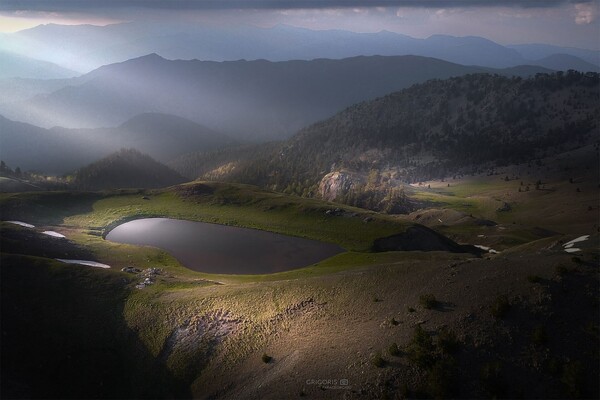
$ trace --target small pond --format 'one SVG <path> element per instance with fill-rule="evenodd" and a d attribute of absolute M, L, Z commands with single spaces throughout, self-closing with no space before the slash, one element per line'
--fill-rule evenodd
<path fill-rule="evenodd" d="M 118 226 L 109 232 L 105 239 L 115 242 L 139 245 L 148 245 L 163 249 L 170 253 L 183 265 L 193 270 L 208 273 L 239 274 L 266 274 L 290 270 L 310 265 L 344 251 L 338 245 L 251 229 L 198 222 L 165 218 L 147 218 L 128 222 Z"/>

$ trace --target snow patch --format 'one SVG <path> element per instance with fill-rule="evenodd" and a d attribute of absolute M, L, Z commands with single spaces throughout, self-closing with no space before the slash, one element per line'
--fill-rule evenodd
<path fill-rule="evenodd" d="M 476 247 L 483 250 L 488 252 L 489 253 L 494 254 L 498 254 L 499 252 L 487 246 L 479 245 L 473 245 Z"/>
<path fill-rule="evenodd" d="M 5 221 L 8 223 L 14 224 L 29 228 L 35 228 L 35 226 L 31 224 L 26 223 L 21 221 Z"/>
<path fill-rule="evenodd" d="M 568 253 L 572 253 L 582 251 L 580 250 L 582 249 L 573 247 L 575 243 L 581 242 L 585 241 L 589 239 L 590 235 L 583 235 L 581 236 L 576 238 L 568 242 L 563 245 L 564 249 L 564 251 Z"/>
<path fill-rule="evenodd" d="M 67 237 L 57 232 L 53 231 L 43 231 L 42 234 L 43 234 L 54 237 L 59 238 L 65 238 Z"/>
<path fill-rule="evenodd" d="M 574 243 L 585 241 L 589 239 L 590 235 L 583 235 L 566 243 L 564 246 L 565 247 L 571 247 Z"/>
<path fill-rule="evenodd" d="M 59 258 L 55 259 L 64 263 L 84 265 L 94 267 L 107 269 L 108 268 L 112 268 L 108 265 L 104 264 L 93 261 L 84 260 L 68 259 L 57 259 Z"/>

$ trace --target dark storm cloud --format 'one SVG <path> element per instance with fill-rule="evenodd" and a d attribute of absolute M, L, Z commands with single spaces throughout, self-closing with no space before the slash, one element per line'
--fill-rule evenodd
<path fill-rule="evenodd" d="M 583 3 L 592 2 L 596 0 L 0 0 L 0 10 L 7 11 L 16 11 L 21 10 L 59 12 L 64 11 L 81 11 L 99 9 L 132 8 L 140 8 L 166 10 L 241 9 L 285 9 L 318 8 L 369 7 L 424 7 L 441 8 L 464 7 L 511 6 L 526 8 L 535 7 L 553 7 L 569 3 Z"/>

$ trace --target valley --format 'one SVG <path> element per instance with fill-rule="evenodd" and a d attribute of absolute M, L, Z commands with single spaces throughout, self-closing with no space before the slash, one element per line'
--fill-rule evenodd
<path fill-rule="evenodd" d="M 549 399 L 600 398 L 600 66 L 598 1 L 565 2 L 313 1 L 180 1 L 42 2 L 0 1 L 0 397 L 4 399 L 383 399 L 506 398 Z"/>
<path fill-rule="evenodd" d="M 561 188 L 573 186 L 568 180 L 546 181 L 545 191 L 532 189 L 517 196 L 519 182 L 503 180 L 501 173 L 447 181 L 432 181 L 414 185 L 414 198 L 427 199 L 431 207 L 409 215 L 385 215 L 341 205 L 265 191 L 246 185 L 195 182 L 167 189 L 93 193 L 42 193 L 4 194 L 0 199 L 3 220 L 25 220 L 40 229 L 51 229 L 67 236 L 67 240 L 40 235 L 30 229 L 2 223 L 3 282 L 22 282 L 2 293 L 8 297 L 13 289 L 37 298 L 31 290 L 41 291 L 47 300 L 57 296 L 53 285 L 40 288 L 31 274 L 42 274 L 47 281 L 88 288 L 80 294 L 102 310 L 117 296 L 120 310 L 111 332 L 121 323 L 128 332 L 114 343 L 112 353 L 101 352 L 99 366 L 74 372 L 75 376 L 101 369 L 109 354 L 129 361 L 130 370 L 103 377 L 128 397 L 142 397 L 147 393 L 186 397 L 263 398 L 307 396 L 318 398 L 379 397 L 393 394 L 451 396 L 565 396 L 572 392 L 593 397 L 597 372 L 587 367 L 594 365 L 598 308 L 593 289 L 597 285 L 598 225 L 584 204 L 597 204 L 597 179 L 583 168 L 577 178 L 583 199 L 566 214 L 558 199 L 570 200 L 573 190 L 563 194 Z M 337 243 L 348 251 L 305 268 L 265 275 L 210 274 L 188 270 L 164 250 L 108 242 L 102 238 L 106 231 L 132 218 L 160 216 L 255 228 Z M 406 231 L 416 223 L 428 225 L 458 242 L 488 247 L 498 251 L 481 254 L 418 251 L 372 252 L 373 240 Z M 57 263 L 53 258 L 91 259 L 111 266 L 110 270 Z M 59 392 L 66 396 L 109 395 L 102 387 L 87 386 Z M 5 331 L 13 338 L 29 334 L 3 309 Z M 563 244 L 584 234 L 592 235 L 575 255 L 565 252 Z M 152 384 L 126 385 L 142 373 L 166 384 L 160 390 Z M 39 375 L 9 379 L 16 387 L 37 387 Z M 38 321 L 41 337 L 52 334 L 62 320 Z M 433 337 L 433 347 L 415 348 L 419 328 Z M 137 288 L 148 268 L 158 269 L 151 285 Z M 29 312 L 30 302 L 9 300 L 21 314 Z M 63 311 L 66 318 L 79 318 L 88 312 L 77 308 Z M 84 322 L 63 340 L 87 330 L 90 325 Z M 348 388 L 323 381 L 347 379 Z M 46 348 L 38 348 L 44 359 L 55 363 Z M 78 358 L 82 354 L 77 341 L 69 342 Z M 140 275 L 118 271 L 126 267 L 138 268 Z M 442 339 L 451 341 L 454 350 L 444 350 Z M 512 206 L 511 211 L 497 211 L 508 200 Z M 528 183 L 539 171 L 519 177 Z M 542 386 L 526 384 L 533 379 L 548 382 Z M 104 346 L 100 329 L 94 346 Z M 261 353 L 273 358 L 267 363 L 261 361 Z M 50 383 L 42 390 L 61 390 Z M 235 380 L 224 371 L 236 370 Z M 587 343 L 589 352 L 574 343 Z M 85 286 L 91 280 L 104 286 Z M 394 342 L 400 350 L 389 350 Z M 131 349 L 133 339 L 141 341 Z"/>

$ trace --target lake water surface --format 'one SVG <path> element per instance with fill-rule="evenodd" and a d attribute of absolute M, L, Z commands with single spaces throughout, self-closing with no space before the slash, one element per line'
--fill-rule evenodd
<path fill-rule="evenodd" d="M 344 251 L 342 247 L 332 244 L 257 230 L 191 221 L 162 218 L 148 218 L 131 221 L 118 226 L 109 232 L 105 239 L 115 242 L 140 245 L 148 245 L 164 249 L 174 256 L 181 264 L 195 271 L 211 273 L 240 274 L 261 274 L 285 271 L 310 265 Z"/>

